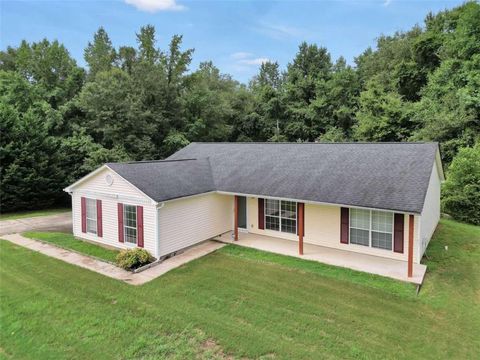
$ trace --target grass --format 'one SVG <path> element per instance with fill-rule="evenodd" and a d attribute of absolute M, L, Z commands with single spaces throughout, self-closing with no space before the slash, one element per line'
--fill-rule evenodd
<path fill-rule="evenodd" d="M 67 212 L 72 210 L 69 208 L 57 208 L 55 209 L 37 210 L 8 213 L 0 214 L 0 220 L 10 220 L 26 218 L 44 216 L 52 215 Z"/>
<path fill-rule="evenodd" d="M 390 284 L 360 277 L 352 279 L 337 269 L 252 250 L 228 246 L 216 252 L 187 264 L 143 286 L 135 287 L 36 253 L 4 241 L 0 241 L 0 343 L 0 357 L 35 359 L 193 359 L 233 358 L 296 359 L 318 358 L 367 359 L 477 359 L 480 348 L 480 228 L 443 220 L 429 247 L 428 271 L 424 286 L 417 298 L 412 287 L 397 289 L 398 283 Z"/>
<path fill-rule="evenodd" d="M 54 232 L 26 232 L 21 235 L 29 238 L 46 242 L 65 249 L 73 250 L 77 252 L 111 262 L 115 262 L 116 257 L 120 251 L 116 250 L 108 249 L 104 247 L 76 239 L 73 235 L 64 233 Z"/>

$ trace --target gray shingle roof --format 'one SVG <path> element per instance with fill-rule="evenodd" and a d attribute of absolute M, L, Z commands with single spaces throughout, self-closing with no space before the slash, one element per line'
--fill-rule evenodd
<path fill-rule="evenodd" d="M 153 161 L 122 163 L 107 163 L 109 167 L 154 200 L 159 202 L 173 199 L 207 192 L 215 190 L 210 164 L 208 159 L 205 158 L 201 159 L 168 160 L 160 161 Z"/>
<path fill-rule="evenodd" d="M 209 158 L 213 178 L 204 183 L 207 176 L 206 166 L 200 168 L 198 172 L 192 168 L 180 170 L 190 177 L 186 181 L 192 187 L 211 190 L 208 181 L 212 180 L 216 190 L 222 191 L 347 205 L 421 213 L 438 145 L 434 143 L 233 143 L 192 143 L 171 156 L 168 160 L 175 160 L 187 158 Z M 162 193 L 174 192 L 173 198 L 186 191 L 177 191 L 176 181 L 181 182 L 182 175 L 177 174 L 161 175 L 175 180 Z M 154 176 L 148 181 L 151 187 L 161 188 L 162 179 Z M 177 167 L 173 166 L 168 170 L 177 171 Z M 140 176 L 145 177 L 149 171 Z M 149 189 L 142 189 L 147 193 Z M 159 175 L 164 173 L 158 170 Z"/>

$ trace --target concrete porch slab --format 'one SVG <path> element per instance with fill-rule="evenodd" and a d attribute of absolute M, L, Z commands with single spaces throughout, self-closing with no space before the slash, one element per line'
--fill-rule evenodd
<path fill-rule="evenodd" d="M 233 241 L 232 231 L 230 231 L 214 238 L 219 241 L 284 255 L 292 256 L 302 259 L 317 261 L 325 264 L 343 267 L 363 272 L 370 273 L 418 285 L 422 284 L 426 271 L 426 265 L 420 264 L 414 264 L 413 269 L 413 277 L 407 277 L 407 262 L 359 253 L 304 243 L 304 255 L 298 255 L 298 242 L 267 236 L 249 233 L 239 232 L 239 241 Z"/>

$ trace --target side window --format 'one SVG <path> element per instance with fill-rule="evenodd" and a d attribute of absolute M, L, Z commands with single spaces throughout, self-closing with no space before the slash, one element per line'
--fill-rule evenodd
<path fill-rule="evenodd" d="M 124 237 L 125 243 L 137 244 L 137 207 L 135 206 L 125 204 L 123 208 L 124 208 Z"/>
<path fill-rule="evenodd" d="M 84 201 L 86 201 L 86 228 L 87 232 L 93 234 L 97 234 L 97 204 L 95 199 L 92 199 L 88 198 Z"/>

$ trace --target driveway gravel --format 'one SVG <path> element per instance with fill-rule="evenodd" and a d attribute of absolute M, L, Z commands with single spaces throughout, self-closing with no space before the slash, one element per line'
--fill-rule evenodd
<path fill-rule="evenodd" d="M 54 231 L 70 233 L 72 232 L 72 216 L 71 212 L 66 212 L 64 213 L 46 216 L 42 216 L 27 218 L 7 220 L 0 221 L 0 235 L 19 233 L 27 231 Z"/>

